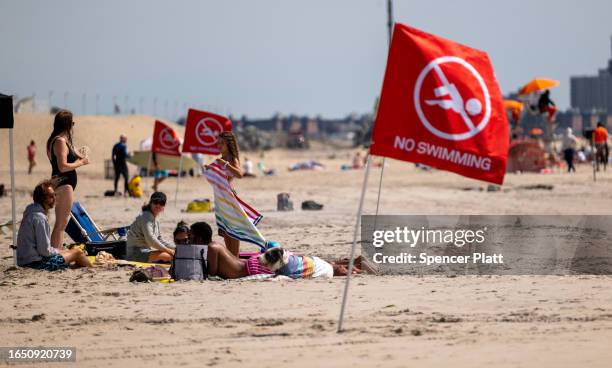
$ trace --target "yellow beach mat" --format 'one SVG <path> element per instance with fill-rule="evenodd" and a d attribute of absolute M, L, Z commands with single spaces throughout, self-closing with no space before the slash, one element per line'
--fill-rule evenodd
<path fill-rule="evenodd" d="M 151 266 L 160 266 L 168 269 L 170 268 L 170 264 L 151 263 L 132 261 L 124 260 L 115 260 L 111 263 L 114 263 L 120 265 L 131 265 L 139 267 L 144 268 Z M 96 257 L 94 256 L 88 256 L 89 261 L 93 264 L 96 264 Z"/>
<path fill-rule="evenodd" d="M 96 256 L 88 256 L 88 260 L 94 265 L 106 265 L 110 264 L 125 265 L 129 265 L 134 266 L 140 269 L 145 269 L 151 266 L 157 266 L 161 267 L 165 269 L 169 269 L 171 264 L 161 264 L 141 262 L 132 261 L 124 260 L 117 260 L 113 259 L 103 263 L 96 262 Z M 165 283 L 172 283 L 176 281 L 166 277 L 154 277 L 152 281 L 156 282 Z"/>

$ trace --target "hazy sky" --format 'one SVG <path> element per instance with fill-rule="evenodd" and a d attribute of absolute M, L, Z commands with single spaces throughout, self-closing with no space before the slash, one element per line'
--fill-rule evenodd
<path fill-rule="evenodd" d="M 113 95 L 122 106 L 129 95 L 128 105 L 139 111 L 141 100 L 145 113 L 153 113 L 153 99 L 157 97 L 157 115 L 164 115 L 164 102 L 168 101 L 167 115 L 172 115 L 176 104 L 181 113 L 184 104 L 209 108 L 222 113 L 266 117 L 276 112 L 340 117 L 352 112 L 370 112 L 381 87 L 387 52 L 386 0 L 220 0 L 216 1 L 192 0 L 161 1 L 157 0 L 69 1 L 0 0 L 0 92 L 23 96 L 35 93 L 41 99 L 48 100 L 49 89 L 54 91 L 52 102 L 61 106 L 68 90 L 68 108 L 81 113 L 83 93 L 87 94 L 87 112 L 93 113 L 96 93 L 100 95 L 100 112 L 110 112 Z M 517 0 L 405 1 L 395 0 L 394 5 L 395 20 L 487 51 L 492 59 L 503 92 L 508 93 L 537 75 L 560 79 L 562 85 L 553 91 L 553 97 L 561 108 L 569 107 L 569 79 L 571 75 L 593 74 L 606 65 L 611 53 L 612 0 Z"/>

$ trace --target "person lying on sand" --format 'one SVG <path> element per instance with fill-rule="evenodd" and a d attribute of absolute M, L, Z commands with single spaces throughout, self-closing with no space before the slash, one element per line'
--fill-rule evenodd
<path fill-rule="evenodd" d="M 274 274 L 283 275 L 294 278 L 315 277 L 329 278 L 333 276 L 346 276 L 347 271 L 343 261 L 328 263 L 317 257 L 307 257 L 294 255 L 287 251 L 287 254 L 298 258 L 291 258 L 291 261 L 281 265 L 275 272 L 267 267 L 268 263 L 262 264 L 262 255 L 254 255 L 247 259 L 241 259 L 236 257 L 224 246 L 212 240 L 212 228 L 205 222 L 199 222 L 191 225 L 189 244 L 199 244 L 208 245 L 207 262 L 208 275 L 221 277 L 227 279 L 233 279 L 260 274 Z M 353 273 L 361 273 L 363 264 L 360 256 L 355 262 Z M 272 249 L 281 249 L 280 244 L 274 241 L 268 241 L 268 252 Z M 276 266 L 281 263 L 273 262 Z"/>
<path fill-rule="evenodd" d="M 260 274 L 272 274 L 272 271 L 264 267 L 261 267 L 257 259 L 257 254 L 247 259 L 241 259 L 233 255 L 225 246 L 215 242 L 212 239 L 212 228 L 205 222 L 197 222 L 191 225 L 189 239 L 189 244 L 208 245 L 207 256 L 207 268 L 209 276 L 218 276 L 227 279 L 233 279 Z"/>
<path fill-rule="evenodd" d="M 79 267 L 93 267 L 84 252 L 80 248 L 66 249 L 58 249 L 51 246 L 51 232 L 47 215 L 48 211 L 55 206 L 55 200 L 54 181 L 50 180 L 46 180 L 38 184 L 33 191 L 33 203 L 27 206 L 24 212 L 22 221 L 18 232 L 16 252 L 18 266 L 50 271 L 54 271 L 66 268 L 73 264 Z"/>

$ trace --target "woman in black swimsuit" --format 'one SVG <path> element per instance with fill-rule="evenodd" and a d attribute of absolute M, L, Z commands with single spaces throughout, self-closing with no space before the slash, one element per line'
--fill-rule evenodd
<path fill-rule="evenodd" d="M 52 177 L 58 181 L 56 189 L 55 223 L 51 236 L 51 246 L 62 249 L 64 237 L 64 230 L 68 222 L 73 200 L 73 193 L 77 183 L 77 179 L 76 168 L 86 165 L 90 162 L 87 157 L 83 157 L 75 151 L 72 140 L 72 131 L 74 124 L 73 115 L 70 111 L 62 110 L 56 114 L 54 122 L 53 130 L 47 142 L 47 154 L 50 160 L 52 168 Z"/>

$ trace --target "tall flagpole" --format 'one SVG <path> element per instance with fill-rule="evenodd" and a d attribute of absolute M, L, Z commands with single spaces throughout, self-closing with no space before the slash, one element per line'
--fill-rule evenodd
<path fill-rule="evenodd" d="M 343 296 L 340 314 L 338 322 L 337 333 L 342 332 L 342 327 L 345 311 L 348 295 L 349 286 L 352 274 L 353 265 L 358 233 L 361 222 L 361 217 L 368 179 L 371 163 L 371 155 L 368 155 L 368 159 L 367 159 L 359 204 L 358 208 L 356 224 L 355 225 L 352 244 L 349 260 L 348 271 Z"/>
<path fill-rule="evenodd" d="M 360 199 L 358 209 L 356 222 L 353 236 L 353 240 L 349 260 L 347 276 L 344 290 L 340 314 L 338 322 L 337 333 L 342 332 L 343 321 L 345 313 L 348 296 L 348 292 L 354 264 L 354 259 L 358 233 L 361 223 L 361 218 L 367 185 L 368 178 L 372 159 L 372 155 L 368 153 L 368 158 L 366 164 Z M 388 0 L 387 4 L 388 12 L 389 46 L 391 41 L 393 23 L 392 4 L 392 0 Z M 381 171 L 376 211 L 376 217 L 378 214 L 380 196 L 385 163 L 385 159 L 383 157 L 383 164 Z"/>
<path fill-rule="evenodd" d="M 179 188 L 179 184 L 181 176 L 183 164 L 183 156 L 181 152 L 181 154 L 179 164 L 179 168 L 177 178 L 176 188 L 175 192 L 175 196 L 174 200 L 175 208 L 177 205 L 177 199 Z"/>
<path fill-rule="evenodd" d="M 11 214 L 12 216 L 12 229 L 13 251 L 14 265 L 17 266 L 17 256 L 16 252 L 17 240 L 17 231 L 16 214 L 15 181 L 14 163 L 13 136 L 13 128 L 9 128 L 9 139 L 10 161 L 10 168 L 11 186 L 12 208 Z"/>
<path fill-rule="evenodd" d="M 387 3 L 388 25 L 388 44 L 390 48 L 392 38 L 393 24 L 394 23 L 393 16 L 393 7 L 392 0 L 388 0 Z M 379 208 L 380 200 L 382 189 L 382 184 L 386 161 L 386 157 L 383 157 L 378 189 L 376 209 L 375 216 L 375 223 L 379 212 Z M 376 229 L 376 223 L 374 227 Z"/>

